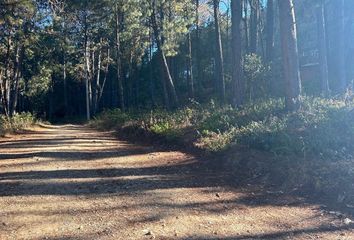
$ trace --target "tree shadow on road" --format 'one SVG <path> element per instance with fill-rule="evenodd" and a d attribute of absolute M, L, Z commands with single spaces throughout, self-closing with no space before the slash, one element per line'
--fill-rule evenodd
<path fill-rule="evenodd" d="M 145 203 L 144 208 L 178 209 L 183 210 L 193 209 L 220 214 L 240 208 L 263 206 L 301 206 L 309 202 L 304 198 L 297 195 L 290 195 L 276 191 L 257 182 L 252 185 L 241 175 L 234 175 L 233 170 L 223 167 L 222 160 L 212 159 L 197 154 L 193 155 L 189 152 L 190 159 L 169 159 L 171 163 L 163 159 L 160 165 L 152 166 L 111 167 L 68 169 L 44 170 L 0 171 L 0 197 L 17 196 L 79 196 L 92 197 L 123 196 L 139 198 L 143 198 L 148 191 L 196 188 L 206 190 L 212 197 L 208 202 L 184 202 L 178 203 L 161 200 Z M 37 164 L 43 164 L 45 160 L 49 162 L 88 161 L 93 162 L 108 158 L 129 157 L 133 158 L 139 155 L 148 155 L 158 151 L 171 151 L 177 149 L 155 146 L 151 147 L 136 145 L 131 145 L 128 141 L 121 146 L 88 150 L 74 151 L 55 151 L 50 148 L 57 145 L 87 144 L 91 143 L 97 146 L 99 143 L 97 139 L 115 142 L 114 138 L 103 134 L 103 139 L 87 130 L 83 136 L 69 136 L 58 138 L 51 138 L 51 133 L 45 134 L 38 139 L 22 139 L 0 144 L 0 150 L 41 148 L 35 151 L 27 153 L 12 152 L 8 153 L 0 153 L 0 160 L 8 160 L 35 159 L 23 164 L 32 164 L 36 162 L 35 158 L 46 158 Z M 353 225 L 337 227 L 326 225 L 315 228 L 302 229 L 255 235 L 243 235 L 228 237 L 222 239 L 283 239 L 289 236 L 346 230 L 351 229 Z M 244 193 L 234 198 L 225 198 L 216 195 L 221 187 L 232 191 Z M 133 221 L 146 222 L 158 221 L 166 216 L 158 214 L 141 219 L 136 219 Z M 221 239 L 208 236 L 201 236 L 187 239 Z M 130 203 L 126 207 L 131 209 L 141 207 Z M 321 199 L 317 199 L 314 204 L 321 204 Z M 108 208 L 101 211 L 112 211 L 112 206 Z"/>

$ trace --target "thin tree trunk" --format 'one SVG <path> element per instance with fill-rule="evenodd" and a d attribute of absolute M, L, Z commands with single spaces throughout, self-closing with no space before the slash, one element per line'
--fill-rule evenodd
<path fill-rule="evenodd" d="M 202 71 L 200 57 L 201 59 L 200 52 L 200 43 L 201 45 L 200 36 L 199 15 L 199 10 L 200 0 L 196 0 L 196 28 L 195 32 L 196 32 L 195 50 L 196 64 L 197 81 L 197 86 L 199 90 L 200 91 L 202 87 L 202 79 L 203 79 L 202 75 Z"/>
<path fill-rule="evenodd" d="M 128 108 L 132 106 L 133 104 L 133 87 L 134 83 L 133 72 L 133 60 L 132 51 L 130 51 L 129 61 L 128 68 L 128 74 L 123 74 L 126 76 L 128 76 L 126 83 L 126 100 L 127 106 Z"/>
<path fill-rule="evenodd" d="M 242 37 L 241 33 L 242 15 L 242 0 L 232 0 L 231 3 L 232 25 L 232 71 L 233 93 L 233 104 L 236 108 L 242 105 L 244 101 L 244 93 L 245 89 L 243 76 L 242 65 Z"/>
<path fill-rule="evenodd" d="M 7 69 L 7 77 L 5 83 L 5 104 L 7 112 L 7 116 L 11 117 L 10 116 L 10 99 L 11 87 L 10 76 L 10 72 L 9 74 L 10 69 Z"/>
<path fill-rule="evenodd" d="M 245 46 L 248 54 L 250 51 L 249 36 L 248 19 L 248 1 L 250 0 L 244 0 L 243 3 L 243 16 L 244 14 L 243 23 L 244 28 L 245 42 Z M 231 0 L 233 1 L 235 0 Z"/>
<path fill-rule="evenodd" d="M 132 79 L 133 81 L 133 99 L 134 105 L 137 109 L 138 105 L 139 92 L 139 85 L 140 78 L 139 73 L 139 69 L 136 62 L 134 60 L 133 67 Z"/>
<path fill-rule="evenodd" d="M 166 108 L 169 109 L 170 107 L 170 101 L 166 84 L 164 69 L 162 68 L 165 68 L 164 64 L 165 64 L 162 59 L 163 59 L 162 52 L 163 51 L 159 51 L 159 56 L 160 64 L 159 69 L 160 67 L 160 75 L 163 91 L 164 100 Z"/>
<path fill-rule="evenodd" d="M 153 107 L 154 106 L 156 106 L 155 93 L 155 89 L 154 82 L 152 61 L 153 59 L 153 37 L 151 33 L 151 28 L 150 30 L 150 41 L 151 41 L 149 49 L 149 70 L 150 90 L 150 95 Z"/>
<path fill-rule="evenodd" d="M 63 25 L 64 44 L 62 51 L 63 51 L 63 91 L 65 114 L 66 116 L 68 113 L 68 102 L 67 85 L 67 68 L 66 64 L 67 64 L 66 48 L 67 40 L 66 21 L 65 15 L 64 14 Z"/>
<path fill-rule="evenodd" d="M 64 52 L 63 61 L 63 87 L 64 101 L 65 113 L 67 116 L 68 112 L 68 102 L 67 85 L 67 77 L 66 60 L 66 56 Z"/>
<path fill-rule="evenodd" d="M 345 13 L 344 15 L 345 9 L 345 0 L 339 0 L 338 3 L 339 18 L 338 19 L 339 22 L 338 35 L 339 40 L 338 45 L 338 51 L 339 59 L 338 63 L 339 71 L 339 92 L 344 93 L 347 87 L 345 61 L 345 51 L 346 53 L 345 46 Z"/>
<path fill-rule="evenodd" d="M 88 70 L 88 76 L 89 81 L 88 85 L 89 89 L 89 101 L 90 111 L 92 111 L 93 101 L 93 93 L 92 91 L 93 87 L 92 87 L 94 76 L 93 71 L 94 67 L 92 59 L 90 59 L 90 56 L 91 56 L 94 58 L 94 53 L 93 55 L 90 55 L 90 46 L 90 42 L 88 42 L 89 47 L 88 48 Z"/>
<path fill-rule="evenodd" d="M 160 62 L 159 67 L 160 79 L 162 84 L 165 107 L 169 109 L 170 107 L 170 101 L 166 83 L 166 80 L 164 68 L 167 66 L 168 68 L 167 62 L 165 67 L 165 65 L 162 59 L 163 59 L 163 53 L 161 49 L 161 45 L 163 44 L 163 36 L 160 37 L 160 33 L 159 28 L 157 24 L 157 20 L 156 11 L 157 11 L 156 6 L 156 1 L 154 0 L 153 2 L 151 19 L 151 23 L 154 37 L 157 45 L 158 51 L 158 58 Z M 160 13 L 161 17 L 161 21 L 163 21 L 163 12 Z M 163 27 L 162 25 L 161 28 Z"/>
<path fill-rule="evenodd" d="M 118 7 L 117 5 L 116 14 L 116 64 L 117 69 L 116 74 L 118 86 L 118 92 L 119 106 L 122 111 L 125 111 L 124 94 L 123 83 L 121 73 L 121 49 L 120 42 L 120 17 Z"/>
<path fill-rule="evenodd" d="M 94 108 L 94 94 L 95 84 L 94 80 L 95 76 L 95 52 L 94 47 L 93 45 L 91 52 L 90 50 L 89 58 L 91 57 L 91 59 L 89 59 L 90 64 L 89 78 L 90 80 L 89 89 L 90 103 L 91 109 L 91 113 L 93 116 Z M 94 44 L 92 41 L 92 45 Z M 91 44 L 90 41 L 89 43 Z"/>
<path fill-rule="evenodd" d="M 225 40 L 227 44 L 228 47 L 231 41 L 231 36 L 230 38 L 231 34 L 230 21 L 230 8 L 231 2 L 230 5 L 227 5 L 226 16 L 226 40 Z"/>
<path fill-rule="evenodd" d="M 49 103 L 49 119 L 53 119 L 54 105 L 53 107 L 54 103 L 54 85 L 53 74 L 51 74 L 50 78 L 51 78 L 50 82 L 50 86 L 49 90 L 50 88 Z"/>
<path fill-rule="evenodd" d="M 7 41 L 7 47 L 5 61 L 4 75 L 2 83 L 2 89 L 1 100 L 4 110 L 5 115 L 6 115 L 8 118 L 10 114 L 9 111 L 9 105 L 8 105 L 10 100 L 9 97 L 10 90 L 9 85 L 9 71 L 11 52 L 11 46 L 12 42 L 10 36 Z"/>
<path fill-rule="evenodd" d="M 24 54 L 22 49 L 21 46 L 17 45 L 16 47 L 15 56 L 14 72 L 13 81 L 13 86 L 11 90 L 10 97 L 10 101 L 9 108 L 10 116 L 11 118 L 14 114 L 16 110 L 17 104 L 18 94 L 19 86 L 19 82 L 21 71 L 21 67 L 23 55 Z"/>
<path fill-rule="evenodd" d="M 167 86 L 172 96 L 172 98 L 174 106 L 177 106 L 178 104 L 178 99 L 175 88 L 170 72 L 166 57 L 162 49 L 160 49 L 160 58 L 164 75 L 165 82 L 167 79 Z"/>
<path fill-rule="evenodd" d="M 253 53 L 257 53 L 258 43 L 258 30 L 259 12 L 259 0 L 251 0 L 250 2 L 251 10 L 250 29 L 250 52 Z"/>
<path fill-rule="evenodd" d="M 110 50 L 108 46 L 107 51 L 107 63 L 104 69 L 104 79 L 102 85 L 101 87 L 100 85 L 99 91 L 98 106 L 101 101 L 103 94 L 103 93 L 106 83 L 108 75 L 110 62 Z"/>
<path fill-rule="evenodd" d="M 214 19 L 216 40 L 216 51 L 215 62 L 217 86 L 219 91 L 218 92 L 221 101 L 224 102 L 225 100 L 225 87 L 224 76 L 223 59 L 223 55 L 222 44 L 219 20 L 219 6 L 220 0 L 213 0 Z"/>
<path fill-rule="evenodd" d="M 187 35 L 188 54 L 187 59 L 187 66 L 188 78 L 189 90 L 189 94 L 190 98 L 194 98 L 194 83 L 193 72 L 192 55 L 192 48 L 191 35 L 190 30 Z"/>
<path fill-rule="evenodd" d="M 162 43 L 161 41 L 159 28 L 157 24 L 156 15 L 156 3 L 154 0 L 153 12 L 151 16 L 151 21 L 154 34 L 161 63 L 162 73 L 162 77 L 163 85 L 166 86 L 164 89 L 165 102 L 166 104 L 170 101 L 167 101 L 168 97 L 167 89 L 169 90 L 173 101 L 173 103 L 176 107 L 178 104 L 178 99 L 176 91 L 172 77 L 170 71 L 167 61 L 166 57 L 162 48 Z"/>
<path fill-rule="evenodd" d="M 86 117 L 89 122 L 90 119 L 90 100 L 89 87 L 90 83 L 89 78 L 90 64 L 89 57 L 88 40 L 87 17 L 85 13 L 84 26 L 85 24 L 84 40 L 85 56 L 85 82 L 86 100 Z"/>
<path fill-rule="evenodd" d="M 166 55 L 165 53 L 167 63 L 168 65 L 172 80 L 173 79 L 177 79 L 177 72 L 176 68 L 175 59 L 173 56 L 166 56 Z"/>
<path fill-rule="evenodd" d="M 283 63 L 284 76 L 286 83 L 286 108 L 291 111 L 292 110 L 297 110 L 300 106 L 301 83 L 299 67 L 298 51 L 297 42 L 297 34 L 295 17 L 295 13 L 294 9 L 293 0 L 278 0 L 280 19 L 281 19 L 280 24 L 281 43 Z"/>
<path fill-rule="evenodd" d="M 3 101 L 3 74 L 4 76 L 3 71 L 3 70 L 4 69 L 0 68 L 0 113 L 4 112 L 5 108 L 4 110 L 2 103 L 3 103 L 2 99 Z"/>
<path fill-rule="evenodd" d="M 100 82 L 101 64 L 101 58 L 102 50 L 101 48 L 102 40 L 101 38 L 100 43 L 98 55 L 97 70 L 96 82 L 94 96 L 94 113 L 96 114 L 98 110 L 98 100 L 99 96 Z"/>
<path fill-rule="evenodd" d="M 91 79 L 94 79 L 95 75 L 95 62 L 96 58 L 94 46 L 92 47 L 93 49 L 91 51 Z M 92 46 L 94 43 L 93 41 Z"/>
<path fill-rule="evenodd" d="M 326 33 L 326 29 L 324 15 L 324 2 L 322 1 L 320 6 L 317 9 L 317 18 L 318 38 L 319 60 L 320 69 L 321 75 L 321 91 L 324 96 L 328 96 L 329 94 L 329 90 L 328 69 L 327 53 L 326 40 L 327 38 Z"/>
<path fill-rule="evenodd" d="M 267 3 L 267 10 L 266 19 L 267 17 L 266 24 L 266 60 L 268 63 L 272 62 L 273 58 L 274 44 L 274 0 L 268 0 Z"/>

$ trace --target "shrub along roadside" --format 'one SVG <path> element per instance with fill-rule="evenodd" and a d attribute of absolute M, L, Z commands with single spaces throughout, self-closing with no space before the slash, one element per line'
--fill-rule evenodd
<path fill-rule="evenodd" d="M 141 113 L 131 112 L 123 113 L 118 110 L 106 111 L 91 122 L 92 126 L 102 129 L 135 129 L 128 134 L 143 133 L 159 137 L 172 142 L 184 143 L 209 152 L 227 154 L 235 168 L 254 173 L 257 168 L 257 175 L 278 180 L 275 176 L 283 176 L 284 187 L 310 186 L 311 191 L 331 193 L 344 192 L 353 192 L 351 183 L 354 182 L 354 161 L 352 157 L 354 150 L 354 104 L 339 100 L 304 97 L 301 109 L 297 112 L 285 112 L 283 100 L 272 99 L 247 105 L 241 109 L 234 109 L 229 106 L 218 106 L 212 102 L 206 105 L 201 105 L 195 102 L 186 107 L 170 112 L 159 110 Z M 252 151 L 268 153 L 268 161 L 261 157 L 240 162 L 239 158 L 230 156 L 230 152 L 240 147 Z"/>
<path fill-rule="evenodd" d="M 15 113 L 13 117 L 9 118 L 3 115 L 0 115 L 0 136 L 4 136 L 5 134 L 12 133 L 31 127 L 36 121 L 35 117 L 30 113 Z"/>
<path fill-rule="evenodd" d="M 191 138 L 193 146 L 211 152 L 220 152 L 236 145 L 240 145 L 281 155 L 314 156 L 324 159 L 329 159 L 346 157 L 353 152 L 354 120 L 353 104 L 346 104 L 342 101 L 316 98 L 304 98 L 301 111 L 288 113 L 284 111 L 284 103 L 280 100 L 271 99 L 266 101 L 247 105 L 241 110 L 232 108 L 228 106 L 221 107 L 211 103 L 207 105 L 201 105 L 194 103 L 187 107 L 170 112 L 163 110 L 157 110 L 140 113 L 132 112 L 122 112 L 118 109 L 105 111 L 89 124 L 94 127 L 105 130 L 132 128 L 140 129 L 148 133 L 177 142 L 182 140 L 191 133 L 195 136 Z"/>

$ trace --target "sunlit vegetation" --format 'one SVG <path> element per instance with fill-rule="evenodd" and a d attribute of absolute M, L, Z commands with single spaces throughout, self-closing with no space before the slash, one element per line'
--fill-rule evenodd
<path fill-rule="evenodd" d="M 4 115 L 0 115 L 0 136 L 3 136 L 8 133 L 14 133 L 24 129 L 32 127 L 36 122 L 36 120 L 34 116 L 30 113 L 16 113 L 11 117 L 9 118 Z"/>
<path fill-rule="evenodd" d="M 305 185 L 315 192 L 324 192 L 335 198 L 339 194 L 352 191 L 349 182 L 353 180 L 352 173 L 354 169 L 351 159 L 354 153 L 354 102 L 346 102 L 341 100 L 304 97 L 301 101 L 301 108 L 296 112 L 286 112 L 284 101 L 277 98 L 245 105 L 242 109 L 235 109 L 230 106 L 219 106 L 212 102 L 208 104 L 201 105 L 195 102 L 175 111 L 157 110 L 143 112 L 122 112 L 118 110 L 107 110 L 97 117 L 90 125 L 103 130 L 115 130 L 120 134 L 133 139 L 156 138 L 164 139 L 168 143 L 186 147 L 193 146 L 208 152 L 227 154 L 234 149 L 244 149 L 240 151 L 256 151 L 257 159 L 249 159 L 248 164 L 240 163 L 238 159 L 232 160 L 236 171 L 240 170 L 242 175 L 246 173 L 252 176 L 258 174 L 272 181 L 281 182 L 287 189 Z M 267 152 L 269 155 L 262 155 L 261 152 Z"/>
<path fill-rule="evenodd" d="M 270 152 L 279 155 L 295 155 L 300 157 L 307 156 L 319 157 L 323 159 L 338 159 L 350 156 L 353 152 L 354 123 L 352 120 L 354 116 L 353 108 L 354 104 L 339 100 L 304 97 L 301 101 L 301 109 L 296 112 L 286 112 L 283 100 L 275 99 L 245 105 L 242 109 L 235 109 L 230 106 L 218 106 L 212 102 L 203 106 L 195 102 L 185 107 L 175 111 L 156 110 L 143 113 L 139 112 L 122 112 L 118 110 L 109 110 L 104 112 L 90 124 L 102 129 L 118 130 L 132 127 L 173 140 L 184 142 L 187 134 L 190 138 L 188 143 L 211 152 L 223 151 L 235 145 L 241 145 Z M 192 132 L 193 137 L 189 136 Z"/>

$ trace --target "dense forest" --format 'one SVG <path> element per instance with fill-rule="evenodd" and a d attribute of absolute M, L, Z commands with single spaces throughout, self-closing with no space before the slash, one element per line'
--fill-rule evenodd
<path fill-rule="evenodd" d="M 0 239 L 115 239 L 230 239 L 354 239 L 354 131 L 354 0 L 0 0 Z"/>
<path fill-rule="evenodd" d="M 288 110 L 299 108 L 300 95 L 321 96 L 343 96 L 349 88 L 353 74 L 352 17 L 350 13 L 354 6 L 353 1 L 306 1 L 302 0 L 270 1 L 253 0 L 235 1 L 169 1 L 152 0 L 148 1 L 133 0 L 129 1 L 109 0 L 102 1 L 18 0 L 1 0 L 0 16 L 1 39 L 0 52 L 0 111 L 10 117 L 16 112 L 29 111 L 45 119 L 55 119 L 85 116 L 89 119 L 104 109 L 119 108 L 123 111 L 131 109 L 150 109 L 159 108 L 174 109 L 194 101 L 205 104 L 212 99 L 219 103 L 240 107 L 244 104 L 271 97 L 285 98 Z"/>

